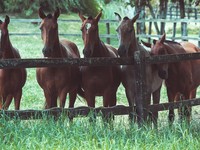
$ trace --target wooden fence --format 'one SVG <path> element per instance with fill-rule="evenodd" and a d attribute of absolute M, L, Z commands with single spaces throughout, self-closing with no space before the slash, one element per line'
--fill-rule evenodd
<path fill-rule="evenodd" d="M 26 110 L 12 111 L 8 110 L 8 111 L 1 110 L 0 113 L 2 115 L 4 115 L 10 118 L 31 119 L 38 119 L 42 118 L 46 114 L 52 115 L 56 117 L 60 116 L 62 114 L 72 117 L 83 116 L 87 116 L 91 111 L 98 114 L 103 114 L 107 115 L 111 113 L 115 115 L 126 115 L 132 113 L 137 115 L 139 119 L 139 123 L 143 118 L 144 110 L 147 110 L 146 106 L 143 106 L 143 101 L 145 100 L 145 96 L 146 90 L 144 81 L 145 75 L 143 71 L 145 67 L 146 63 L 154 64 L 163 62 L 166 63 L 181 61 L 186 60 L 200 59 L 200 53 L 184 54 L 175 55 L 157 56 L 153 56 L 145 57 L 143 52 L 137 51 L 133 58 L 92 58 L 70 59 L 14 59 L 0 60 L 0 68 L 6 69 L 7 68 L 22 68 L 45 67 L 51 67 L 55 66 L 60 67 L 68 65 L 74 65 L 83 66 L 87 65 L 91 66 L 95 65 L 99 66 L 108 65 L 135 65 L 136 69 L 137 69 L 136 74 L 137 87 L 136 104 L 137 113 L 132 111 L 131 107 L 121 105 L 110 108 L 105 108 L 101 107 L 97 108 L 82 107 L 66 109 L 54 108 L 46 110 Z M 170 108 L 179 108 L 180 106 L 187 105 L 193 106 L 200 105 L 200 99 L 186 100 L 174 103 L 165 103 L 153 105 L 148 106 L 150 111 L 154 110 L 160 111 L 167 110 Z"/>
<path fill-rule="evenodd" d="M 144 20 L 137 20 L 138 24 L 139 23 L 145 22 L 146 26 L 146 32 L 145 34 L 137 33 L 138 40 L 139 39 L 148 39 L 149 41 L 156 38 L 157 39 L 163 34 L 159 31 L 161 31 L 161 27 L 160 24 L 163 23 L 165 24 L 165 31 L 167 35 L 167 38 L 173 40 L 189 40 L 196 41 L 196 43 L 198 43 L 199 48 L 200 46 L 200 20 L 192 19 L 146 19 Z M 117 40 L 117 33 L 112 31 L 111 30 L 111 25 L 114 24 L 118 25 L 120 23 L 116 20 L 100 20 L 100 24 L 101 23 L 105 24 L 106 32 L 107 33 L 101 34 L 100 33 L 100 37 L 105 38 L 106 38 L 106 43 L 110 44 L 113 39 Z M 20 22 L 29 23 L 40 24 L 38 23 L 42 20 L 38 19 L 11 19 L 11 22 L 16 23 Z M 22 36 L 40 35 L 40 34 L 39 29 L 37 33 L 17 33 L 13 32 L 9 35 Z M 194 24 L 197 25 L 197 30 L 199 26 L 199 33 L 195 35 L 192 35 L 188 34 L 188 29 L 193 30 L 190 26 L 194 27 Z M 80 23 L 81 26 L 81 21 L 79 20 L 72 20 L 58 19 L 59 23 Z M 60 35 L 65 36 L 72 36 L 81 37 L 81 33 L 77 34 L 73 33 L 59 33 Z M 183 33 L 182 35 L 177 35 L 177 29 L 178 31 L 180 27 Z M 169 27 L 172 28 L 170 33 L 166 31 L 169 30 Z"/>

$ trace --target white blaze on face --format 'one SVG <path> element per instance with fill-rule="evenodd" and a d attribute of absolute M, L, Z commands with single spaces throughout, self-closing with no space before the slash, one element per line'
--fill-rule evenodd
<path fill-rule="evenodd" d="M 86 23 L 85 27 L 86 29 L 88 35 L 88 32 L 91 27 L 91 23 Z"/>

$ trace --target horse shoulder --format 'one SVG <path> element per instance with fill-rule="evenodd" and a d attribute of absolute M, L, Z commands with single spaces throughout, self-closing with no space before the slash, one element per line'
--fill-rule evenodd
<path fill-rule="evenodd" d="M 68 55 L 70 56 L 68 57 L 76 58 L 80 58 L 80 54 L 78 48 L 76 44 L 70 41 L 66 40 L 61 40 L 60 43 L 64 46 L 66 50 Z"/>
<path fill-rule="evenodd" d="M 105 44 L 105 45 L 109 52 L 111 57 L 118 57 L 118 54 L 117 49 L 112 46 L 108 44 Z"/>

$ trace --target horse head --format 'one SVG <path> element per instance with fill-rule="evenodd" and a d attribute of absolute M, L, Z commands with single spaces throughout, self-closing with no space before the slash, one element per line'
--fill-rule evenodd
<path fill-rule="evenodd" d="M 8 30 L 8 25 L 10 22 L 10 18 L 6 15 L 4 22 L 0 20 L 0 28 L 1 32 L 0 41 L 0 58 L 2 58 L 4 49 L 6 40 L 8 40 L 8 35 L 9 37 Z"/>
<path fill-rule="evenodd" d="M 144 45 L 147 47 L 151 48 L 151 53 L 150 51 L 151 56 L 155 56 L 164 55 L 170 54 L 168 52 L 167 46 L 164 44 L 165 40 L 165 35 L 164 33 L 160 40 L 153 40 L 153 44 L 147 43 L 143 41 L 141 41 L 143 44 Z M 168 64 L 166 63 L 158 63 L 160 64 L 156 64 L 156 66 L 158 70 L 158 74 L 161 79 L 167 79 L 168 77 Z"/>
<path fill-rule="evenodd" d="M 51 57 L 53 52 L 55 48 L 55 45 L 59 43 L 58 34 L 58 25 L 57 20 L 60 14 L 60 12 L 59 8 L 56 9 L 54 13 L 55 14 L 51 14 L 45 15 L 45 14 L 42 9 L 43 8 L 39 8 L 38 15 L 39 13 L 39 16 L 42 20 L 40 25 L 41 35 L 42 39 L 44 43 L 44 47 L 42 51 L 44 56 L 47 57 Z"/>
<path fill-rule="evenodd" d="M 119 22 L 120 20 L 121 22 L 117 29 L 116 30 L 118 34 L 119 40 L 119 45 L 118 52 L 121 58 L 122 57 L 128 57 L 129 53 L 129 50 L 131 46 L 132 42 L 136 40 L 134 25 L 134 24 L 138 18 L 139 17 L 139 13 L 136 15 L 131 19 L 127 18 L 129 17 L 123 17 L 125 18 L 121 19 L 121 16 L 117 13 L 114 14 L 119 18 Z"/>
<path fill-rule="evenodd" d="M 102 13 L 101 11 L 95 18 L 90 17 L 86 18 L 82 15 L 79 12 L 79 16 L 82 21 L 81 32 L 82 30 L 82 38 L 84 42 L 84 46 L 83 53 L 85 57 L 91 57 L 93 54 L 95 45 L 99 44 L 100 43 L 96 43 L 100 41 L 98 27 L 98 23 L 101 17 Z"/>

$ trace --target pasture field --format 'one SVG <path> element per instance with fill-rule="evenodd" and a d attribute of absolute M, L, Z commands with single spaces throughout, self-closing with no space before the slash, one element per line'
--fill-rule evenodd
<path fill-rule="evenodd" d="M 156 149 L 160 150 L 164 149 L 185 150 L 185 149 L 192 150 L 199 149 L 200 145 L 200 107 L 198 106 L 193 108 L 193 118 L 190 126 L 184 124 L 180 124 L 177 117 L 173 126 L 169 128 L 167 117 L 167 112 L 161 112 L 159 115 L 159 120 L 158 129 L 152 129 L 146 126 L 139 128 L 135 125 L 130 125 L 127 116 L 116 116 L 114 122 L 110 124 L 103 123 L 101 117 L 98 117 L 96 123 L 90 123 L 87 118 L 75 118 L 72 124 L 65 116 L 61 116 L 56 122 L 51 118 L 45 118 L 41 120 L 35 120 L 21 121 L 16 119 L 10 120 L 4 117 L 0 117 L 0 149 L 71 149 L 76 150 L 80 149 L 83 150 L 94 149 L 92 150 L 101 149 L 109 150 L 136 149 L 136 150 L 143 149 Z M 43 109 L 44 100 L 43 92 L 37 83 L 35 74 L 36 74 L 35 68 L 27 69 L 28 74 L 26 83 L 23 89 L 23 93 L 21 103 L 21 110 L 30 109 Z M 43 44 L 40 36 L 9 36 L 14 47 L 18 48 L 22 58 L 42 58 L 42 52 Z M 40 32 L 38 24 L 32 24 L 12 22 L 12 19 L 8 30 L 13 33 L 31 33 Z M 81 34 L 80 28 L 81 22 L 77 23 L 59 23 L 59 33 L 74 33 Z M 121 85 L 117 93 L 118 104 L 128 105 L 124 90 Z M 76 43 L 82 55 L 83 43 L 81 37 L 59 37 L 62 38 L 66 38 Z M 75 103 L 75 107 L 82 106 L 86 106 L 86 102 L 80 98 L 78 98 Z M 161 96 L 161 102 L 167 102 L 165 87 L 163 85 Z M 69 16 L 65 15 L 61 15 L 61 18 L 79 19 L 78 15 L 74 14 Z M 105 24 L 101 24 L 99 28 L 101 34 L 105 34 Z M 117 39 L 111 39 L 111 44 L 116 47 L 119 45 Z M 102 106 L 102 101 L 99 97 L 96 102 L 98 106 Z M 112 24 L 111 32 L 115 31 L 117 24 Z M 10 110 L 14 110 L 13 102 L 10 107 Z M 200 97 L 200 92 L 198 91 L 197 97 Z M 66 107 L 68 107 L 68 101 L 67 99 Z"/>

